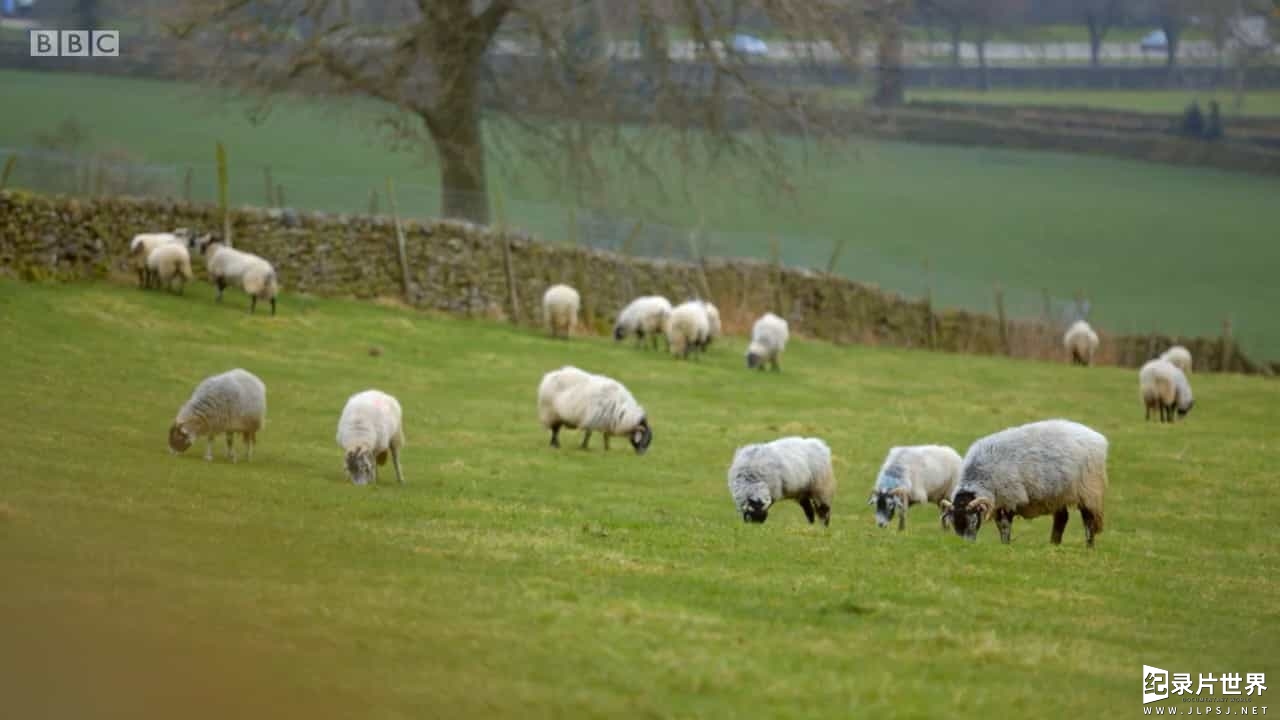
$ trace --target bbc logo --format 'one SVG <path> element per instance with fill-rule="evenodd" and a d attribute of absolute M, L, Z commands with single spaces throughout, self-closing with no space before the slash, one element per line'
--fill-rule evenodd
<path fill-rule="evenodd" d="M 78 31 L 30 30 L 30 57 L 119 57 L 119 31 Z"/>

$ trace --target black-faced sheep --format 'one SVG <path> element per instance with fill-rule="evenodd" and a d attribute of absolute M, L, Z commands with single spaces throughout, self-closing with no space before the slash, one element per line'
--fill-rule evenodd
<path fill-rule="evenodd" d="M 943 500 L 949 500 L 960 478 L 962 458 L 952 447 L 933 445 L 891 447 L 882 466 L 868 501 L 875 510 L 877 525 L 882 528 L 888 526 L 896 513 L 899 519 L 898 531 L 905 529 L 907 510 L 912 505 L 929 502 L 938 504 L 941 510 Z"/>
<path fill-rule="evenodd" d="M 233 462 L 237 461 L 233 445 L 233 433 L 240 432 L 247 451 L 247 459 L 251 459 L 256 445 L 256 434 L 265 424 L 266 396 L 264 383 L 251 373 L 239 368 L 207 378 L 198 384 L 188 401 L 180 409 L 169 431 L 169 444 L 171 452 L 184 452 L 201 436 L 206 438 L 205 460 L 212 460 L 212 439 L 218 433 L 226 433 L 227 456 Z"/>
<path fill-rule="evenodd" d="M 225 288 L 230 284 L 238 285 L 251 299 L 250 313 L 255 312 L 258 300 L 269 300 L 271 308 L 271 314 L 275 316 L 277 307 L 278 283 L 275 269 L 268 261 L 256 255 L 229 247 L 207 234 L 193 242 L 203 256 L 210 280 L 217 288 L 217 301 L 221 302 Z"/>
<path fill-rule="evenodd" d="M 768 443 L 750 444 L 737 449 L 728 472 L 728 486 L 735 506 L 745 522 L 766 523 L 769 510 L 777 500 L 794 499 L 802 508 L 809 523 L 815 523 L 815 517 L 821 519 L 824 525 L 829 525 L 831 508 L 836 490 L 836 481 L 832 465 L 830 448 L 821 439 L 792 436 L 779 439 Z"/>
<path fill-rule="evenodd" d="M 621 383 L 606 376 L 593 374 L 572 366 L 566 366 L 545 374 L 539 385 L 537 398 L 539 420 L 544 427 L 551 431 L 550 446 L 560 448 L 558 435 L 562 428 L 581 429 L 585 432 L 580 448 L 587 449 L 592 432 L 597 431 L 604 435 L 604 446 L 608 451 L 610 436 L 627 436 L 637 454 L 645 454 L 652 441 L 653 434 L 644 409 Z"/>
<path fill-rule="evenodd" d="M 544 321 L 552 337 L 568 339 L 576 327 L 580 301 L 579 293 L 572 287 L 562 284 L 552 285 L 544 294 L 542 306 Z"/>
<path fill-rule="evenodd" d="M 1065 348 L 1070 355 L 1073 363 L 1090 367 L 1099 344 L 1099 337 L 1086 321 L 1080 320 L 1072 324 L 1063 336 L 1063 343 Z"/>
<path fill-rule="evenodd" d="M 1175 411 L 1178 418 L 1188 414 L 1195 405 L 1190 384 L 1184 373 L 1172 363 L 1163 359 L 1155 359 L 1143 365 L 1139 373 L 1140 396 L 1145 408 L 1145 418 L 1149 421 L 1152 408 L 1158 409 L 1160 422 L 1175 422 Z"/>
<path fill-rule="evenodd" d="M 1192 373 L 1193 361 L 1191 353 L 1186 347 L 1179 345 L 1174 345 L 1160 355 L 1160 359 L 1168 361 L 1188 376 Z"/>
<path fill-rule="evenodd" d="M 653 295 L 638 298 L 629 303 L 619 314 L 613 330 L 615 341 L 621 341 L 629 335 L 635 335 L 638 344 L 642 344 L 646 338 L 650 339 L 653 348 L 656 349 L 659 337 L 665 338 L 664 331 L 667 319 L 673 308 L 670 302 L 665 297 Z"/>
<path fill-rule="evenodd" d="M 780 370 L 779 359 L 789 338 L 789 329 L 786 320 L 772 313 L 766 313 L 753 324 L 751 341 L 746 352 L 746 363 L 748 368 L 764 370 L 766 364 L 770 364 L 775 372 Z"/>
<path fill-rule="evenodd" d="M 668 316 L 665 331 L 671 355 L 687 359 L 690 353 L 704 348 L 710 333 L 710 324 L 705 306 L 699 301 L 689 301 L 675 307 Z"/>
<path fill-rule="evenodd" d="M 345 405 L 339 420 L 336 440 L 345 453 L 344 463 L 349 477 L 354 484 L 361 485 L 378 480 L 376 466 L 384 465 L 389 453 L 399 484 L 404 482 L 400 460 L 400 452 L 405 443 L 403 431 L 401 406 L 393 396 L 377 390 L 367 390 L 351 396 Z"/>

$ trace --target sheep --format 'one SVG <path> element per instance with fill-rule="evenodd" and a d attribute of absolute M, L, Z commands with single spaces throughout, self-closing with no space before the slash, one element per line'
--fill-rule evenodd
<path fill-rule="evenodd" d="M 778 360 L 785 347 L 789 337 L 789 329 L 787 321 L 772 313 L 766 313 L 753 324 L 752 338 L 746 352 L 746 364 L 749 369 L 764 370 L 766 364 L 771 364 L 773 371 L 780 371 L 780 366 Z"/>
<path fill-rule="evenodd" d="M 256 376 L 243 369 L 238 368 L 207 378 L 198 384 L 188 401 L 181 407 L 169 431 L 169 445 L 171 454 L 185 452 L 201 435 L 206 438 L 205 461 L 213 460 L 212 443 L 214 435 L 226 433 L 227 457 L 234 463 L 237 458 L 233 446 L 233 433 L 240 432 L 247 451 L 247 459 L 251 461 L 256 443 L 256 433 L 265 426 L 266 406 L 266 392 L 264 383 Z"/>
<path fill-rule="evenodd" d="M 222 302 L 224 289 L 230 284 L 238 284 L 251 298 L 250 313 L 256 312 L 256 305 L 259 299 L 270 301 L 272 315 L 276 315 L 278 287 L 276 271 L 268 261 L 254 254 L 237 250 L 227 246 L 209 234 L 193 242 L 203 255 L 210 279 L 217 287 L 217 301 Z"/>
<path fill-rule="evenodd" d="M 654 295 L 637 298 L 630 303 L 619 313 L 614 329 L 614 341 L 621 341 L 628 335 L 635 335 L 640 345 L 646 337 L 650 338 L 653 348 L 656 350 L 659 336 L 665 338 L 664 329 L 667 318 L 672 310 L 672 305 L 665 297 Z"/>
<path fill-rule="evenodd" d="M 580 302 L 579 293 L 572 287 L 562 284 L 557 284 L 548 288 L 544 294 L 542 304 L 544 321 L 553 337 L 561 337 L 567 340 L 576 326 Z"/>
<path fill-rule="evenodd" d="M 1185 374 L 1173 363 L 1164 359 L 1157 359 L 1148 362 L 1141 367 L 1139 374 L 1140 396 L 1145 408 L 1145 419 L 1149 421 L 1151 408 L 1159 408 L 1159 422 L 1175 423 L 1175 408 L 1178 416 L 1186 416 L 1194 406 L 1194 401 L 1191 388 Z"/>
<path fill-rule="evenodd" d="M 816 517 L 829 527 L 831 507 L 836 491 L 836 481 L 832 465 L 831 450 L 822 439 L 791 436 L 765 443 L 744 445 L 736 450 L 728 474 L 728 486 L 736 508 L 742 515 L 744 523 L 766 523 L 770 507 L 778 500 L 793 499 L 801 506 L 809 523 L 813 524 Z"/>
<path fill-rule="evenodd" d="M 558 435 L 562 428 L 581 429 L 585 432 L 580 448 L 587 450 L 592 431 L 600 431 L 604 436 L 604 448 L 608 451 L 610 435 L 628 436 L 636 454 L 644 454 L 651 444 L 653 435 L 645 410 L 622 384 L 606 376 L 593 374 L 572 366 L 565 366 L 544 375 L 539 385 L 537 399 L 539 420 L 544 427 L 551 431 L 550 447 L 560 448 Z"/>
<path fill-rule="evenodd" d="M 1086 366 L 1090 366 L 1099 344 L 1099 337 L 1085 320 L 1079 320 L 1072 324 L 1063 336 L 1064 347 L 1071 356 L 1072 363 Z"/>
<path fill-rule="evenodd" d="M 875 509 L 877 525 L 882 528 L 887 527 L 897 512 L 899 518 L 898 531 L 904 530 L 909 506 L 926 502 L 937 503 L 941 511 L 943 500 L 949 500 L 960 478 L 962 458 L 952 447 L 936 445 L 892 447 L 887 455 L 867 503 Z"/>
<path fill-rule="evenodd" d="M 691 350 L 697 350 L 704 347 L 710 332 L 710 322 L 705 308 L 700 302 L 690 301 L 675 307 L 668 316 L 665 331 L 669 349 L 673 356 L 687 359 Z"/>
<path fill-rule="evenodd" d="M 138 275 L 139 287 L 144 288 L 150 287 L 152 279 L 147 268 L 147 260 L 151 252 L 159 246 L 169 244 L 186 244 L 190 238 L 190 232 L 185 228 L 177 228 L 171 232 L 165 233 L 144 233 L 135 235 L 130 242 L 130 258 Z"/>
<path fill-rule="evenodd" d="M 1183 374 L 1188 376 L 1192 374 L 1193 362 L 1192 356 L 1190 352 L 1186 347 L 1179 345 L 1174 345 L 1160 355 L 1160 359 L 1166 360 L 1181 370 Z"/>
<path fill-rule="evenodd" d="M 717 307 L 709 301 L 700 301 L 706 314 L 708 321 L 708 332 L 706 337 L 701 344 L 700 349 L 705 352 L 712 342 L 721 335 L 721 323 L 720 314 Z"/>
<path fill-rule="evenodd" d="M 384 465 L 390 453 L 398 483 L 404 483 L 399 453 L 406 443 L 403 432 L 401 406 L 393 396 L 373 388 L 350 396 L 338 421 L 336 440 L 345 453 L 345 466 L 348 476 L 354 484 L 363 485 L 377 480 L 376 466 Z"/>
<path fill-rule="evenodd" d="M 190 256 L 185 244 L 169 243 L 158 246 L 149 253 L 146 260 L 147 271 L 150 278 L 161 287 L 171 288 L 174 280 L 178 281 L 178 294 L 182 294 L 185 284 L 193 278 Z"/>
<path fill-rule="evenodd" d="M 1010 428 L 980 439 L 969 448 L 964 458 L 959 482 L 950 499 L 943 502 L 942 523 L 951 525 L 957 534 L 971 541 L 975 540 L 982 523 L 994 514 L 1004 545 L 1010 542 L 1011 525 L 1015 515 L 1030 518 L 1053 513 L 1051 543 L 1060 544 L 1071 506 L 1078 507 L 1085 529 L 1086 545 L 1092 549 L 1096 536 L 1103 531 L 1103 501 L 1108 481 L 1106 468 L 1108 441 L 1103 435 L 1081 424 L 1061 419 L 1053 419 Z"/>

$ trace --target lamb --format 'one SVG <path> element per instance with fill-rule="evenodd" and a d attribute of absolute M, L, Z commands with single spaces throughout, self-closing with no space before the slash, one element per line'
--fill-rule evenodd
<path fill-rule="evenodd" d="M 144 233 L 135 235 L 132 239 L 130 245 L 130 257 L 133 265 L 138 274 L 140 288 L 145 288 L 151 285 L 151 279 L 147 266 L 147 260 L 151 252 L 159 246 L 169 244 L 185 244 L 189 241 L 190 233 L 186 228 L 179 228 L 169 233 Z"/>
<path fill-rule="evenodd" d="M 1070 353 L 1073 364 L 1090 366 L 1099 344 L 1099 337 L 1085 320 L 1079 320 L 1070 326 L 1064 335 L 1063 342 L 1065 349 Z"/>
<path fill-rule="evenodd" d="M 800 504 L 810 525 L 819 517 L 825 526 L 829 526 L 831 506 L 836 490 L 836 481 L 832 465 L 830 449 L 822 439 L 791 436 L 760 444 L 750 444 L 737 449 L 728 472 L 728 486 L 736 508 L 742 515 L 744 522 L 766 523 L 770 507 L 778 500 L 792 499 Z"/>
<path fill-rule="evenodd" d="M 771 364 L 773 371 L 780 371 L 780 366 L 778 360 L 789 338 L 789 329 L 787 321 L 772 313 L 766 313 L 753 324 L 752 337 L 746 353 L 746 362 L 749 369 L 764 370 L 765 364 Z"/>
<path fill-rule="evenodd" d="M 700 301 L 707 316 L 708 322 L 708 332 L 706 337 L 701 344 L 700 349 L 704 351 L 708 348 L 712 341 L 719 337 L 721 333 L 721 323 L 720 314 L 717 307 L 709 301 Z"/>
<path fill-rule="evenodd" d="M 543 310 L 544 320 L 552 336 L 568 339 L 570 335 L 576 326 L 580 302 L 579 293 L 572 287 L 562 284 L 557 284 L 548 288 L 543 297 Z"/>
<path fill-rule="evenodd" d="M 190 256 L 185 244 L 175 243 L 169 243 L 158 246 L 149 253 L 146 259 L 147 274 L 159 286 L 171 289 L 174 280 L 178 281 L 178 294 L 182 294 L 185 284 L 193 278 Z"/>
<path fill-rule="evenodd" d="M 652 347 L 656 350 L 659 336 L 664 337 L 665 324 L 673 306 L 665 297 L 653 295 L 638 298 L 629 303 L 619 314 L 614 329 L 614 339 L 619 342 L 629 335 L 635 335 L 639 344 L 647 337 L 651 339 Z"/>
<path fill-rule="evenodd" d="M 348 400 L 339 419 L 336 438 L 338 445 L 345 451 L 345 465 L 347 473 L 353 484 L 362 485 L 378 480 L 376 466 L 384 465 L 390 453 L 398 483 L 404 483 L 399 454 L 405 443 L 403 431 L 401 406 L 393 396 L 374 389 L 353 394 Z"/>
<path fill-rule="evenodd" d="M 887 527 L 897 512 L 899 517 L 898 530 L 904 530 L 909 506 L 926 502 L 937 503 L 941 511 L 943 500 L 949 500 L 960 479 L 962 458 L 952 447 L 936 445 L 892 447 L 882 466 L 868 501 L 875 509 L 877 525 L 882 528 Z"/>
<path fill-rule="evenodd" d="M 560 448 L 558 436 L 561 428 L 582 429 L 584 433 L 581 448 L 586 450 L 593 430 L 603 433 L 605 450 L 609 449 L 610 435 L 628 436 L 636 454 L 644 454 L 651 444 L 653 435 L 644 409 L 621 383 L 606 376 L 589 373 L 573 366 L 565 366 L 545 374 L 540 383 L 537 398 L 539 420 L 543 426 L 551 431 L 550 447 Z"/>
<path fill-rule="evenodd" d="M 265 425 L 266 405 L 265 385 L 259 378 L 245 370 L 239 368 L 207 378 L 198 384 L 188 401 L 181 407 L 169 431 L 169 444 L 171 453 L 185 452 L 201 435 L 206 438 L 205 461 L 213 460 L 212 445 L 213 437 L 221 432 L 226 434 L 227 457 L 234 463 L 237 459 L 233 446 L 233 433 L 240 432 L 247 451 L 247 459 L 251 460 L 256 443 L 256 434 Z"/>
<path fill-rule="evenodd" d="M 1184 375 L 1188 375 L 1192 374 L 1193 362 L 1191 352 L 1185 347 L 1180 345 L 1176 345 L 1171 347 L 1162 354 L 1159 358 L 1169 362 L 1178 368 Z"/>
<path fill-rule="evenodd" d="M 1143 365 L 1139 373 L 1140 395 L 1146 410 L 1145 419 L 1149 421 L 1151 408 L 1159 408 L 1159 422 L 1175 423 L 1175 408 L 1178 416 L 1186 416 L 1194 406 L 1194 401 L 1191 388 L 1185 374 L 1173 363 L 1164 359 L 1155 359 Z"/>
<path fill-rule="evenodd" d="M 276 315 L 278 287 L 276 271 L 268 261 L 254 254 L 233 249 L 215 239 L 209 234 L 195 241 L 204 258 L 210 280 L 217 286 L 217 301 L 221 303 L 224 289 L 230 284 L 238 284 L 251 298 L 250 313 L 255 312 L 258 300 L 269 300 L 272 315 Z"/>
<path fill-rule="evenodd" d="M 978 440 L 969 449 L 964 458 L 959 482 L 952 497 L 943 503 L 942 523 L 952 525 L 957 535 L 974 541 L 983 521 L 995 515 L 1002 543 L 1010 543 L 1011 524 L 1015 515 L 1030 518 L 1052 513 L 1054 518 L 1050 541 L 1060 545 L 1071 507 L 1078 507 L 1084 525 L 1087 546 L 1093 548 L 1095 537 L 1103 531 L 1103 501 L 1108 481 L 1106 469 L 1108 442 L 1104 436 L 1081 424 L 1061 419 L 1053 419 L 1010 428 Z"/>
<path fill-rule="evenodd" d="M 696 301 L 689 301 L 675 307 L 668 316 L 665 331 L 670 352 L 675 356 L 687 359 L 691 350 L 696 350 L 704 347 L 710 332 L 710 323 L 707 311 L 701 303 Z"/>

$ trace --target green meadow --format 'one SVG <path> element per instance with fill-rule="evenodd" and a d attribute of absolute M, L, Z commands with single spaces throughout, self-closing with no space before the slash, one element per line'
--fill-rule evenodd
<path fill-rule="evenodd" d="M 62 285 L 0 282 L 0 468 L 0 704 L 6 717 L 743 717 L 1137 717 L 1142 664 L 1189 672 L 1280 672 L 1280 519 L 1275 484 L 1278 384 L 1254 377 L 1195 375 L 1196 408 L 1176 426 L 1144 422 L 1134 371 L 830 344 L 794 338 L 778 374 L 746 371 L 743 338 L 725 337 L 701 361 L 683 362 L 597 337 L 554 342 L 536 330 L 406 311 L 392 305 L 283 295 L 279 316 L 248 315 L 246 298 L 231 291 L 221 306 L 202 282 L 180 297 L 107 282 Z M 877 529 L 864 500 L 891 445 L 942 442 L 959 448 L 1003 427 L 1050 417 L 1068 417 L 1096 428 L 1111 440 L 1105 531 L 1088 551 L 1075 513 L 1062 546 L 1049 545 L 1050 519 L 1016 520 L 1008 547 L 986 526 L 974 544 L 940 531 L 934 508 L 915 507 L 905 532 Z M 839 485 L 830 528 L 808 525 L 795 504 L 776 506 L 765 525 L 744 525 L 730 500 L 725 473 L 736 446 L 792 434 L 821 436 L 832 446 Z M 553 450 L 535 415 L 535 390 L 541 374 L 568 363 L 617 377 L 644 403 L 656 436 L 648 455 L 636 456 L 626 447 Z M 252 463 L 167 452 L 166 428 L 199 379 L 235 367 L 250 369 L 268 384 L 268 419 Z M 355 487 L 346 480 L 333 434 L 346 397 L 371 386 L 393 393 L 405 407 L 405 483 Z"/>

